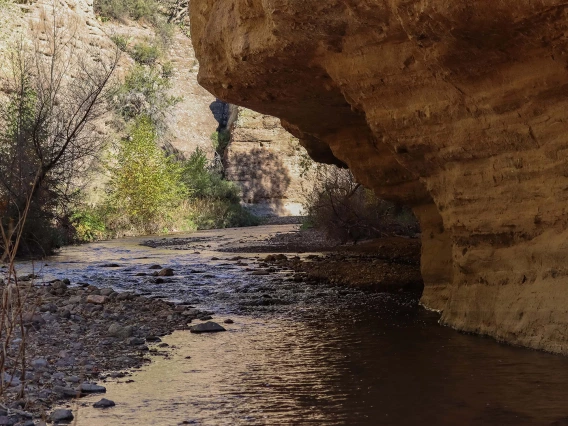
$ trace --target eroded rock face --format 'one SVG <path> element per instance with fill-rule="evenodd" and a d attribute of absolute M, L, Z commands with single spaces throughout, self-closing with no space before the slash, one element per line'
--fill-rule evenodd
<path fill-rule="evenodd" d="M 568 211 L 568 136 L 567 4 L 558 0 L 521 0 L 461 2 L 437 0 L 330 0 L 326 2 L 310 0 L 191 0 L 192 34 L 200 65 L 199 82 L 221 99 L 278 117 L 318 161 L 347 164 L 359 180 L 382 197 L 413 205 L 421 222 L 423 234 L 422 272 L 426 283 L 423 304 L 442 311 L 442 322 L 463 330 L 486 334 L 508 342 L 568 354 Z"/>
<path fill-rule="evenodd" d="M 303 212 L 304 193 L 311 187 L 309 173 L 302 169 L 300 151 L 304 151 L 293 136 L 282 128 L 278 119 L 274 117 L 257 113 L 244 108 L 238 108 L 236 114 L 237 118 L 231 127 L 231 139 L 224 156 L 225 175 L 227 179 L 236 183 L 240 187 L 243 201 L 252 212 L 260 216 L 297 216 Z"/>

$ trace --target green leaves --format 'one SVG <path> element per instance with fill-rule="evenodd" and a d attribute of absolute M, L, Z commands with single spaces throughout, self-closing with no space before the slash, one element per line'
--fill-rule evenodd
<path fill-rule="evenodd" d="M 135 65 L 126 76 L 124 82 L 115 92 L 113 98 L 113 103 L 117 111 L 126 121 L 134 119 L 141 116 L 145 116 L 149 118 L 155 126 L 160 127 L 164 120 L 166 112 L 180 101 L 179 97 L 172 96 L 168 94 L 171 84 L 168 78 L 164 77 L 162 72 L 156 67 L 151 67 L 139 65 Z"/>
<path fill-rule="evenodd" d="M 108 201 L 113 208 L 133 225 L 141 227 L 150 232 L 173 210 L 178 207 L 188 195 L 188 191 L 181 181 L 182 167 L 176 162 L 167 156 L 156 144 L 156 130 L 149 117 L 143 116 L 136 120 L 130 136 L 122 141 L 116 160 L 116 164 L 111 167 L 111 179 L 109 183 Z"/>

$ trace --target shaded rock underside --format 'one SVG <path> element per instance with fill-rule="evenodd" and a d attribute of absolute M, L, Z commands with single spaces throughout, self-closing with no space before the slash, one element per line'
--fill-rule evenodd
<path fill-rule="evenodd" d="M 456 328 L 489 335 L 508 342 L 568 354 L 568 262 L 566 201 L 568 197 L 567 124 L 565 117 L 568 84 L 567 57 L 568 4 L 558 0 L 522 0 L 458 2 L 439 0 L 331 0 L 327 2 L 282 0 L 194 0 L 190 3 L 193 41 L 200 64 L 199 83 L 221 99 L 281 118 L 285 128 L 298 137 L 315 161 L 348 165 L 359 181 L 384 198 L 412 205 L 422 225 L 422 273 L 425 283 L 422 304 L 442 312 L 442 321 Z"/>

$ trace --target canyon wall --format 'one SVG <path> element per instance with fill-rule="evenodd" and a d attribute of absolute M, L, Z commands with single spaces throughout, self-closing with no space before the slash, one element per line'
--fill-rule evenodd
<path fill-rule="evenodd" d="M 487 335 L 516 344 L 568 354 L 568 123 L 566 116 L 568 104 L 568 4 L 559 0 L 517 0 L 462 2 L 443 0 L 303 0 L 191 0 L 192 37 L 200 63 L 199 82 L 222 100 L 281 118 L 284 127 L 296 136 L 316 161 L 347 165 L 361 183 L 373 189 L 380 197 L 412 205 L 421 222 L 423 246 L 422 271 L 425 282 L 422 304 L 441 311 L 441 321 L 458 329 Z"/>
<path fill-rule="evenodd" d="M 231 128 L 230 142 L 225 151 L 223 162 L 227 179 L 235 182 L 241 188 L 243 202 L 252 212 L 260 216 L 297 216 L 302 214 L 303 193 L 308 189 L 309 182 L 301 163 L 303 149 L 295 138 L 280 125 L 280 121 L 274 117 L 254 112 L 245 108 L 238 108 L 237 117 Z"/>
<path fill-rule="evenodd" d="M 22 40 L 28 48 L 38 42 L 46 42 L 51 29 L 43 28 L 46 20 L 50 21 L 55 11 L 61 30 L 73 35 L 74 41 L 71 48 L 93 55 L 113 56 L 116 46 L 111 37 L 116 36 L 124 38 L 132 46 L 138 43 L 152 43 L 158 36 L 152 25 L 125 19 L 121 21 L 101 20 L 94 13 L 92 0 L 38 0 L 20 4 L 8 0 L 0 3 L 0 57 L 6 59 L 0 63 L 0 97 L 6 80 L 10 72 L 8 59 Z M 210 108 L 217 100 L 197 83 L 198 62 L 195 57 L 191 39 L 176 27 L 160 62 L 171 62 L 172 69 L 170 94 L 181 99 L 168 113 L 165 118 L 168 133 L 164 139 L 171 150 L 187 158 L 198 146 L 212 157 L 214 152 L 210 137 L 218 125 Z M 135 62 L 127 53 L 123 53 L 116 75 L 119 80 L 134 66 Z M 101 123 L 100 132 L 109 136 L 113 133 L 111 128 Z"/>

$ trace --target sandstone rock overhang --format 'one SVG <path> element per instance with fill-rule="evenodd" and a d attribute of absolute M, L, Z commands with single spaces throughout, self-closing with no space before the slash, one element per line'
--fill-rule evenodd
<path fill-rule="evenodd" d="M 199 82 L 221 99 L 281 118 L 285 127 L 298 137 L 316 161 L 348 165 L 359 181 L 384 198 L 412 205 L 421 222 L 423 246 L 424 305 L 442 311 L 442 321 L 461 330 L 487 334 L 503 341 L 568 354 L 568 88 L 568 3 L 557 0 L 481 0 L 466 2 L 439 0 L 191 0 L 192 36 L 200 63 Z"/>

